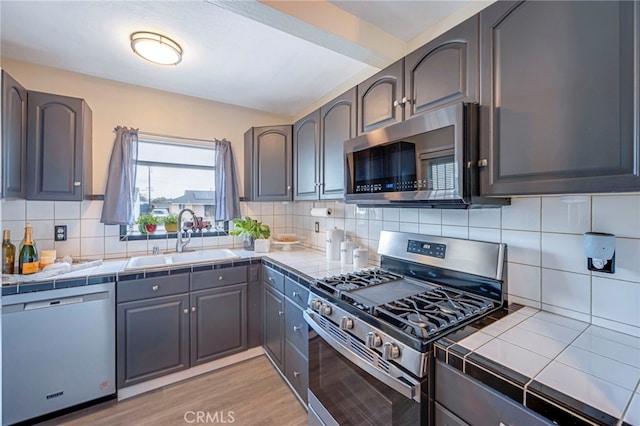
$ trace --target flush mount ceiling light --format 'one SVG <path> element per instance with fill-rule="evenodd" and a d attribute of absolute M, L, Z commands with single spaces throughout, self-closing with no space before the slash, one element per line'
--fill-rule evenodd
<path fill-rule="evenodd" d="M 181 62 L 183 51 L 179 44 L 173 40 L 163 35 L 151 32 L 133 32 L 130 37 L 132 50 L 142 58 L 154 63 L 162 65 L 176 65 Z"/>

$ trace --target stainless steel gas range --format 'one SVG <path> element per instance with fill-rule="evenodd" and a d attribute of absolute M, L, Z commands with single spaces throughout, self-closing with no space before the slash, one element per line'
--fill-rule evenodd
<path fill-rule="evenodd" d="M 506 251 L 505 244 L 492 243 L 397 232 L 381 231 L 378 253 L 382 256 L 380 268 L 320 279 L 313 283 L 304 315 L 312 329 L 309 344 L 309 424 L 339 425 L 358 424 L 385 425 L 408 425 L 431 424 L 433 420 L 433 341 L 502 307 L 505 303 L 506 286 L 503 280 Z"/>

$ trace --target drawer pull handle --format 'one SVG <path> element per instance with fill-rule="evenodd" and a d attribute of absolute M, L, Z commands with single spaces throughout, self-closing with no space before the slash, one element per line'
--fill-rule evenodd
<path fill-rule="evenodd" d="M 284 311 L 278 311 L 278 315 L 281 316 L 284 314 Z"/>
<path fill-rule="evenodd" d="M 298 371 L 293 371 L 294 378 L 295 376 L 296 378 L 300 376 L 300 372 Z"/>
<path fill-rule="evenodd" d="M 296 332 L 300 331 L 301 329 L 301 327 L 299 326 L 293 326 L 293 331 Z"/>
<path fill-rule="evenodd" d="M 189 312 L 189 310 L 185 308 L 184 310 L 184 314 L 188 314 Z"/>
<path fill-rule="evenodd" d="M 298 297 L 299 295 L 299 293 L 295 291 L 292 292 L 292 297 Z"/>
<path fill-rule="evenodd" d="M 191 308 L 192 313 L 193 312 L 196 312 L 196 307 L 195 306 Z"/>
<path fill-rule="evenodd" d="M 223 279 L 223 276 L 219 276 L 218 279 L 220 281 L 224 280 Z"/>
<path fill-rule="evenodd" d="M 152 288 L 153 291 L 155 291 L 159 290 L 159 285 L 153 285 Z"/>
<path fill-rule="evenodd" d="M 274 282 L 274 279 L 270 276 L 269 275 L 268 279 L 270 282 Z"/>

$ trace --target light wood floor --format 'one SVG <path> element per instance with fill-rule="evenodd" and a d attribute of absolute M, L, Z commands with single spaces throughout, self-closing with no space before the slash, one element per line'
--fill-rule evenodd
<path fill-rule="evenodd" d="M 163 426 L 197 424 L 267 425 L 306 425 L 308 414 L 264 355 L 221 369 L 120 402 L 112 401 L 42 423 L 46 425 L 102 425 L 106 426 L 123 425 L 131 426 L 146 425 Z M 203 416 L 209 415 L 208 422 L 204 416 L 197 422 L 197 412 L 203 412 Z"/>

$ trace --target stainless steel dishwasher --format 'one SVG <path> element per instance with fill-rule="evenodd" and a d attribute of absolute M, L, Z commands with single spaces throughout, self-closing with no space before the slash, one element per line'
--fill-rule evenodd
<path fill-rule="evenodd" d="M 114 283 L 101 284 L 13 295 L 2 297 L 2 384 L 3 424 L 11 424 L 30 419 L 115 393 L 115 313 Z"/>

